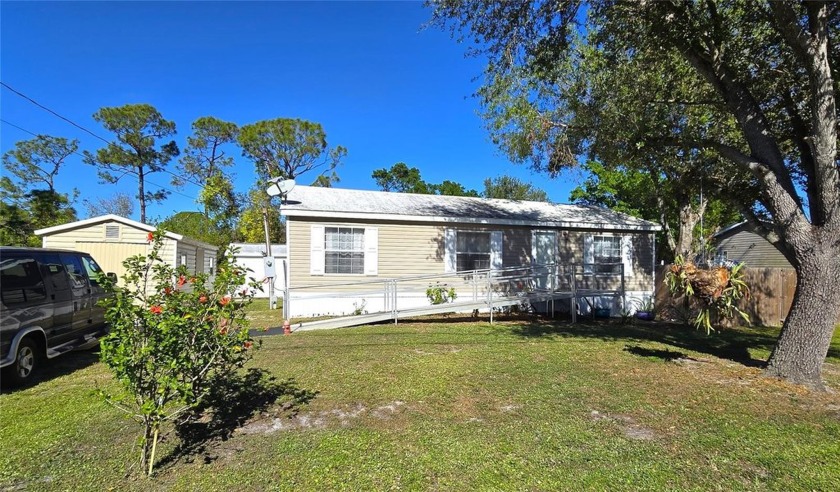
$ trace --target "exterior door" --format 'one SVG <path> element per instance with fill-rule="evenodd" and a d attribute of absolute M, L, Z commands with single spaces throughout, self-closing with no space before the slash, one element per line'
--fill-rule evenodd
<path fill-rule="evenodd" d="M 539 289 L 554 289 L 556 285 L 555 273 L 557 270 L 556 260 L 557 238 L 555 231 L 534 231 L 532 236 L 533 244 L 533 254 L 536 277 L 536 287 Z"/>

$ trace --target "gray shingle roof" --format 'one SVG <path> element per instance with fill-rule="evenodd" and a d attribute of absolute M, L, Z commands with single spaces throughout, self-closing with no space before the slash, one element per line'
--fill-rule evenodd
<path fill-rule="evenodd" d="M 540 226 L 547 227 L 576 227 L 590 229 L 635 230 L 660 230 L 660 225 L 600 207 L 524 201 L 400 193 L 305 186 L 296 186 L 289 194 L 281 209 L 282 215 L 345 218 L 359 218 L 375 220 L 397 220 L 429 222 L 476 223 Z"/>

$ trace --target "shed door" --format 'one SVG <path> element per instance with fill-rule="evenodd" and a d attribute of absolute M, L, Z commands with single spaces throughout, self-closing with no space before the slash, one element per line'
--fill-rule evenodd
<path fill-rule="evenodd" d="M 76 242 L 76 249 L 90 254 L 104 272 L 115 272 L 120 279 L 125 272 L 122 262 L 129 257 L 140 254 L 147 255 L 148 251 L 148 245 L 135 243 L 97 242 Z"/>

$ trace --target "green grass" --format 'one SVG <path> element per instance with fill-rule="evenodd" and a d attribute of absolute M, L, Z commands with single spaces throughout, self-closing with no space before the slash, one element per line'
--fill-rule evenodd
<path fill-rule="evenodd" d="M 192 453 L 176 453 L 177 438 L 169 435 L 159 450 L 161 462 L 154 480 L 145 479 L 133 468 L 136 427 L 92 393 L 93 388 L 114 386 L 110 375 L 90 351 L 59 357 L 41 384 L 0 396 L 0 490 L 17 487 L 29 490 L 377 490 L 399 489 L 414 490 L 840 490 L 840 397 L 835 393 L 818 393 L 760 376 L 759 365 L 772 347 L 776 331 L 740 329 L 707 336 L 703 333 L 664 325 L 568 324 L 521 320 L 496 323 L 439 320 L 266 337 L 253 362 L 293 388 L 317 393 L 307 404 L 297 405 L 292 395 L 250 416 L 246 424 L 226 439 L 211 440 Z M 831 387 L 840 388 L 840 332 L 835 336 L 823 376 Z"/>

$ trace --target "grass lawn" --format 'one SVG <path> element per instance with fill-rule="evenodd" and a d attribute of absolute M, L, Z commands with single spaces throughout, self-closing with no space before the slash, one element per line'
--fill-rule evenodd
<path fill-rule="evenodd" d="M 135 459 L 136 426 L 92 393 L 96 387 L 113 387 L 111 376 L 90 351 L 57 358 L 47 377 L 36 386 L 0 395 L 0 490 L 429 490 L 840 490 L 840 395 L 814 392 L 760 376 L 759 363 L 767 357 L 776 333 L 772 330 L 731 330 L 708 337 L 703 333 L 665 325 L 600 323 L 570 324 L 523 320 L 496 322 L 437 320 L 266 337 L 252 364 L 271 372 L 288 392 L 277 403 L 243 415 L 227 436 L 200 441 L 188 452 L 177 449 L 178 440 L 170 434 L 159 450 L 160 464 L 152 481 L 141 476 L 136 468 L 125 474 Z M 831 388 L 840 388 L 840 333 L 836 334 L 823 375 Z"/>

